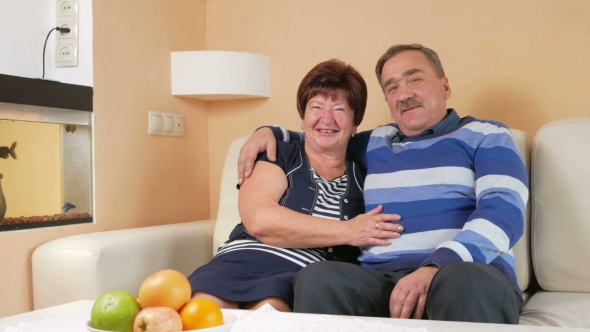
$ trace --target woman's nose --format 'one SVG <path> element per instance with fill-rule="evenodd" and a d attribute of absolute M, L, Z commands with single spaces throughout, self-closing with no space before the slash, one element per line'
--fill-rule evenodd
<path fill-rule="evenodd" d="M 324 110 L 323 112 L 322 110 L 322 115 L 320 119 L 321 122 L 325 124 L 328 124 L 334 122 L 334 112 L 333 114 L 331 110 Z"/>

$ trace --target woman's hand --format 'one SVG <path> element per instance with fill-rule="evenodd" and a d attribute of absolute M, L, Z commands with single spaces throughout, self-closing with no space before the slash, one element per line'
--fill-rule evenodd
<path fill-rule="evenodd" d="M 371 245 L 386 246 L 391 243 L 386 239 L 394 239 L 400 237 L 400 233 L 404 230 L 402 225 L 390 223 L 399 221 L 402 218 L 396 214 L 381 214 L 384 206 L 380 205 L 378 207 L 364 214 L 359 215 L 351 220 L 347 221 L 347 227 L 344 228 L 346 244 L 354 246 L 369 246 Z"/>
<path fill-rule="evenodd" d="M 266 151 L 267 153 L 267 158 L 271 161 L 276 161 L 276 140 L 270 128 L 260 128 L 251 135 L 241 148 L 238 160 L 238 184 L 243 184 L 244 180 L 251 175 L 254 165 L 258 153 Z"/>

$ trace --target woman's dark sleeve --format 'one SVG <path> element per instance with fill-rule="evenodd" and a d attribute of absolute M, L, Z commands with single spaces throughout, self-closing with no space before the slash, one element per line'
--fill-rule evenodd
<path fill-rule="evenodd" d="M 368 130 L 370 131 L 365 131 L 355 134 L 349 141 L 347 148 L 347 155 L 354 160 L 362 165 L 366 170 L 367 166 L 367 150 L 368 144 L 372 130 Z"/>

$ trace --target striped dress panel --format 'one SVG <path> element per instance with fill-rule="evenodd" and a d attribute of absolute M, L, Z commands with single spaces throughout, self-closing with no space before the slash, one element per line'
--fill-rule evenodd
<path fill-rule="evenodd" d="M 255 250 L 270 253 L 290 261 L 302 267 L 304 267 L 311 263 L 320 261 L 324 261 L 322 248 L 304 249 L 282 248 L 269 245 L 253 239 L 240 239 L 242 240 L 237 240 L 227 243 L 220 247 L 214 258 L 227 253 L 238 250 Z"/>
<path fill-rule="evenodd" d="M 321 177 L 311 167 L 313 179 L 317 184 L 318 188 L 318 192 L 312 213 L 313 216 L 336 220 L 340 220 L 340 201 L 342 197 L 346 192 L 348 183 L 347 175 L 345 174 L 338 178 L 331 181 L 326 180 Z"/>

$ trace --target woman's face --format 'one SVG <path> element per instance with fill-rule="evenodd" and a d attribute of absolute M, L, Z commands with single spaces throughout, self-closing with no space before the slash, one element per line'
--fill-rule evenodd
<path fill-rule="evenodd" d="M 352 135 L 356 133 L 357 128 L 354 124 L 354 112 L 350 107 L 343 93 L 340 93 L 337 98 L 331 99 L 329 96 L 317 95 L 309 100 L 306 106 L 304 118 L 302 122 L 301 127 L 305 134 L 306 145 L 312 148 L 319 153 L 332 152 L 330 151 L 338 152 L 345 151 L 348 141 Z"/>

